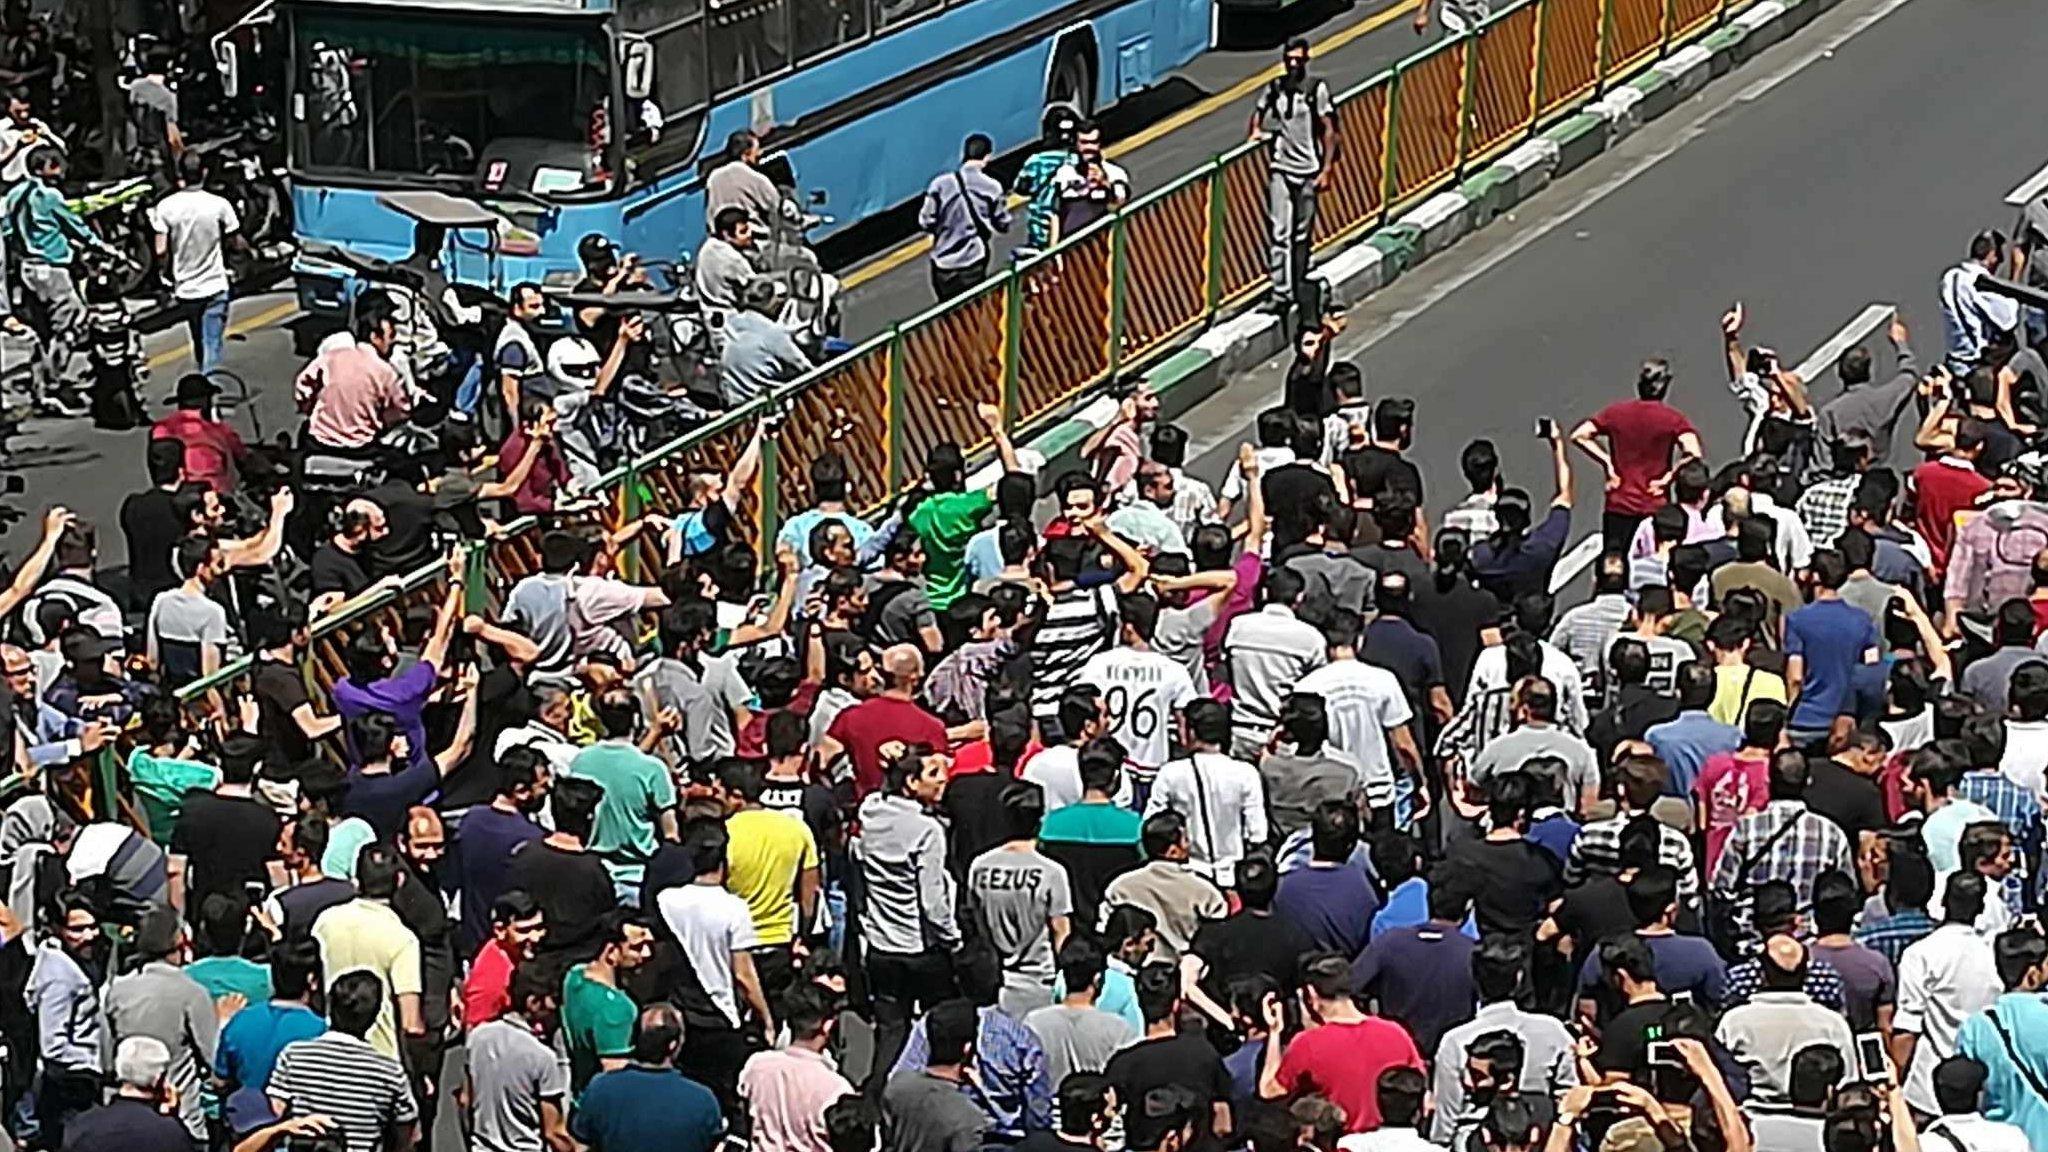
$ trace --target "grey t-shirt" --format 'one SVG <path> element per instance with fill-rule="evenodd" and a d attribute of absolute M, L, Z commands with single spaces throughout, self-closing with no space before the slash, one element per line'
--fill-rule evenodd
<path fill-rule="evenodd" d="M 871 606 L 878 604 L 875 639 L 884 646 L 902 643 L 918 643 L 921 630 L 927 627 L 937 628 L 936 620 L 921 580 L 906 581 L 896 577 L 871 578 L 866 581 L 865 591 Z"/>
<path fill-rule="evenodd" d="M 1566 765 L 1565 788 L 1565 806 L 1575 812 L 1581 795 L 1599 786 L 1600 776 L 1596 757 L 1585 741 L 1560 728 L 1550 727 L 1537 728 L 1524 726 L 1512 730 L 1487 743 L 1475 759 L 1469 774 L 1471 783 L 1480 784 L 1495 775 L 1521 770 L 1531 758 L 1548 756 L 1562 759 Z"/>
<path fill-rule="evenodd" d="M 162 640 L 184 645 L 213 644 L 221 646 L 223 662 L 233 656 L 233 636 L 226 611 L 219 603 L 202 594 L 190 594 L 181 587 L 163 591 L 153 601 L 147 622 L 147 637 L 152 651 Z"/>
<path fill-rule="evenodd" d="M 884 1152 L 979 1152 L 991 1123 L 987 1114 L 973 1102 L 962 1085 L 932 1075 L 924 1069 L 908 1069 L 891 1076 L 882 1094 Z"/>
<path fill-rule="evenodd" d="M 1269 819 L 1275 839 L 1283 839 L 1308 826 L 1316 808 L 1327 800 L 1343 800 L 1359 783 L 1358 769 L 1325 755 L 1307 756 L 1276 753 L 1265 757 L 1260 765 L 1260 773 L 1265 785 Z"/>
<path fill-rule="evenodd" d="M 1072 1007 L 1061 1004 L 1055 1004 L 1030 1012 L 1022 1021 L 1039 1040 L 1045 1052 L 1051 1083 L 1057 1085 L 1074 1072 L 1100 1073 L 1116 1051 L 1137 1039 L 1135 1031 L 1126 1019 L 1093 1007 Z"/>
<path fill-rule="evenodd" d="M 1072 902 L 1069 879 L 1063 866 L 1035 850 L 1018 852 L 999 847 L 978 855 L 969 867 L 968 885 L 979 901 L 990 937 L 1003 959 L 1005 1012 L 1013 1000 L 1036 998 L 1038 1007 L 1048 1000 L 1056 972 L 1048 922 L 1052 916 L 1071 916 Z"/>
<path fill-rule="evenodd" d="M 1335 605 L 1353 613 L 1364 614 L 1376 576 L 1375 571 L 1347 551 L 1334 554 L 1318 551 L 1292 557 L 1285 562 L 1285 567 L 1301 575 L 1308 583 L 1310 595 L 1327 595 Z"/>
<path fill-rule="evenodd" d="M 2048 661 L 2048 657 L 2030 647 L 2008 647 L 1998 649 L 1974 662 L 1964 671 L 1960 685 L 1961 693 L 1974 700 L 1995 715 L 2004 714 L 2009 701 L 2010 683 L 2013 672 L 2023 664 Z"/>
<path fill-rule="evenodd" d="M 1316 125 L 1319 119 L 1334 115 L 1334 104 L 1327 84 L 1318 77 L 1305 78 L 1301 91 L 1289 88 L 1283 79 L 1269 83 L 1260 96 L 1256 109 L 1263 130 L 1273 135 L 1272 169 L 1282 174 L 1299 178 L 1313 177 L 1321 170 L 1322 159 L 1316 138 Z"/>
<path fill-rule="evenodd" d="M 1210 688 L 1207 677 L 1203 643 L 1206 633 L 1216 620 L 1216 598 L 1206 595 L 1188 608 L 1163 608 L 1158 616 L 1153 644 L 1153 649 L 1174 660 L 1187 669 L 1197 694 L 1208 695 Z"/>
<path fill-rule="evenodd" d="M 519 1017 L 508 1015 L 482 1024 L 469 1034 L 466 1045 L 468 1078 L 473 1098 L 473 1146 L 480 1152 L 546 1152 L 541 1133 L 540 1103 L 546 1099 L 564 1101 L 570 1088 L 567 1068 Z"/>

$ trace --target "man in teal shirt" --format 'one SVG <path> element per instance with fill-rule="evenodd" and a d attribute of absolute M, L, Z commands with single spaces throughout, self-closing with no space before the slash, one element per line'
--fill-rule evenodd
<path fill-rule="evenodd" d="M 599 784 L 605 794 L 597 810 L 589 847 L 605 861 L 623 906 L 638 907 L 646 863 L 656 850 L 658 837 L 673 841 L 677 838 L 676 795 L 674 783 L 665 764 L 633 743 L 640 719 L 638 701 L 630 690 L 612 689 L 595 698 L 592 712 L 608 737 L 582 750 L 570 762 L 567 773 Z M 659 740 L 664 727 L 658 718 L 647 739 Z"/>
<path fill-rule="evenodd" d="M 73 336 L 81 328 L 85 309 L 71 270 L 76 245 L 102 247 L 83 219 L 70 209 L 58 188 L 64 173 L 64 155 L 54 147 L 40 146 L 27 157 L 29 176 L 8 192 L 3 205 L 7 241 L 19 261 L 22 283 L 44 313 L 46 363 L 36 374 L 38 406 L 66 416 L 82 416 L 88 409 L 74 398 L 61 394 L 82 387 L 84 379 L 74 354 Z M 48 389 L 52 375 L 58 388 Z"/>
<path fill-rule="evenodd" d="M 1956 1052 L 1986 1066 L 1984 1117 L 2016 1126 L 2025 1132 L 2031 1148 L 2048 1150 L 2048 1098 L 2041 1093 L 2048 1075 L 2048 1003 L 2041 994 L 2048 985 L 2048 940 L 2032 929 L 2017 929 L 1999 934 L 1994 943 L 1994 961 L 2006 991 L 1991 1007 L 1965 1020 L 1958 1031 Z"/>

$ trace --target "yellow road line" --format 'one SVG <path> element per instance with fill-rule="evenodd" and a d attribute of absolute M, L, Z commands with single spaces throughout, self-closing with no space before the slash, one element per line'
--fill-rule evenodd
<path fill-rule="evenodd" d="M 298 303 L 292 299 L 230 324 L 225 331 L 226 336 L 241 336 L 270 326 L 298 312 Z M 157 353 L 148 359 L 147 366 L 153 371 L 166 367 L 178 361 L 191 359 L 192 351 L 187 343 Z"/>
<path fill-rule="evenodd" d="M 1280 76 L 1284 66 L 1276 63 L 1224 90 L 1206 98 L 1104 149 L 1106 156 L 1113 159 L 1149 145 L 1248 96 Z M 927 253 L 932 245 L 929 236 L 920 236 L 848 272 L 842 279 L 843 289 L 850 290 L 888 273 Z M 1399 0 L 1395 5 L 1342 29 L 1310 48 L 1314 56 L 1333 52 L 1413 12 L 1422 0 Z M 1020 197 L 1011 197 L 1011 208 L 1021 207 L 1025 200 Z"/>

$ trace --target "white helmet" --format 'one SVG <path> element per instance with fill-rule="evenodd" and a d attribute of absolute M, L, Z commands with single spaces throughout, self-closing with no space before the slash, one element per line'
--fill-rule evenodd
<path fill-rule="evenodd" d="M 603 360 L 593 343 L 580 336 L 566 336 L 557 340 L 550 346 L 547 356 L 547 369 L 551 378 L 562 387 L 579 390 L 589 390 L 594 388 Z"/>

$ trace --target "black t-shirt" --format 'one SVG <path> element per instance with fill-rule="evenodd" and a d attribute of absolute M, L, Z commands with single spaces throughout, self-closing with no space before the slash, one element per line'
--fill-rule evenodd
<path fill-rule="evenodd" d="M 177 543 L 185 535 L 185 526 L 172 510 L 173 495 L 159 487 L 127 496 L 119 510 L 119 519 L 126 543 L 132 605 L 145 609 L 157 594 L 181 583 L 172 570 L 172 557 Z"/>
<path fill-rule="evenodd" d="M 436 507 L 433 498 L 401 481 L 393 478 L 363 493 L 384 511 L 388 531 L 372 543 L 368 557 L 371 567 L 378 576 L 407 574 L 433 562 L 437 556 L 433 534 Z"/>
<path fill-rule="evenodd" d="M 1407 576 L 1411 591 L 1432 577 L 1432 567 L 1413 548 L 1379 542 L 1360 546 L 1352 550 L 1351 555 L 1377 574 L 1398 573 Z"/>
<path fill-rule="evenodd" d="M 1627 1007 L 1615 1014 L 1601 1029 L 1600 1046 L 1593 1059 L 1594 1066 L 1602 1071 L 1622 1071 L 1639 1084 L 1648 1084 L 1648 1047 L 1651 1042 L 1662 1039 L 1666 1020 L 1675 1006 L 1668 1000 L 1662 998 Z"/>
<path fill-rule="evenodd" d="M 328 876 L 281 890 L 274 896 L 283 914 L 280 927 L 288 941 L 306 941 L 311 939 L 312 928 L 320 913 L 330 908 L 354 900 L 356 893 L 353 883 Z"/>
<path fill-rule="evenodd" d="M 1875 831 L 1889 826 L 1881 789 L 1874 780 L 1861 776 L 1831 758 L 1809 758 L 1809 782 L 1805 795 L 1806 804 L 1812 811 L 1833 821 L 1843 830 L 1853 849 L 1863 831 Z"/>
<path fill-rule="evenodd" d="M 312 756 L 313 745 L 293 718 L 293 712 L 311 701 L 299 669 L 294 666 L 258 656 L 252 676 L 252 692 L 258 704 L 258 732 L 281 766 L 292 767 L 302 763 Z"/>
<path fill-rule="evenodd" d="M 1293 988 L 1301 955 L 1314 950 L 1314 944 L 1292 921 L 1242 910 L 1218 921 L 1201 924 L 1191 941 L 1189 951 L 1203 960 L 1209 969 L 1202 982 L 1203 989 L 1223 1003 L 1231 979 L 1260 972 L 1271 977 L 1280 989 Z"/>
<path fill-rule="evenodd" d="M 1550 854 L 1523 839 L 1496 841 L 1480 839 L 1455 842 L 1432 882 L 1459 884 L 1473 902 L 1478 925 L 1482 933 L 1500 932 L 1520 934 L 1530 930 L 1561 886 L 1558 865 Z"/>
<path fill-rule="evenodd" d="M 1992 419 L 1982 421 L 1985 428 L 1983 448 L 1975 463 L 1977 471 L 1987 478 L 1995 479 L 2001 475 L 2006 465 L 2019 454 L 2023 446 L 2019 438 L 2000 421 Z"/>
<path fill-rule="evenodd" d="M 1231 1098 L 1231 1079 L 1218 1053 L 1204 1037 L 1194 1034 L 1183 1034 L 1170 1037 L 1144 1040 L 1118 1051 L 1104 1068 L 1104 1076 L 1116 1090 L 1118 1100 L 1142 1102 L 1147 1092 L 1163 1086 L 1180 1086 L 1193 1092 L 1198 1099 L 1210 1103 Z"/>
<path fill-rule="evenodd" d="M 1461 706 L 1477 656 L 1481 649 L 1480 631 L 1498 626 L 1505 611 L 1497 597 L 1466 579 L 1452 579 L 1447 588 L 1439 587 L 1434 574 L 1416 584 L 1412 592 L 1413 618 L 1417 627 L 1438 642 L 1444 678 L 1454 703 Z"/>
<path fill-rule="evenodd" d="M 245 885 L 254 881 L 268 890 L 267 862 L 275 857 L 282 824 L 274 811 L 254 799 L 222 796 L 216 793 L 198 793 L 188 797 L 174 831 L 171 850 L 187 860 L 186 907 L 199 908 L 207 895 L 220 893 L 247 900 Z"/>
<path fill-rule="evenodd" d="M 1393 672 L 1408 698 L 1412 710 L 1420 714 L 1426 712 L 1426 698 L 1431 688 L 1446 681 L 1438 646 L 1406 619 L 1382 614 L 1366 627 L 1364 648 L 1359 656 L 1368 662 Z"/>
<path fill-rule="evenodd" d="M 1329 476 L 1309 463 L 1297 461 L 1277 467 L 1263 475 L 1260 481 L 1266 510 L 1272 525 L 1273 547 L 1277 548 L 1305 539 L 1314 524 L 1317 495 L 1325 494 L 1334 502 L 1336 492 L 1334 483 Z"/>
<path fill-rule="evenodd" d="M 404 880 L 390 903 L 401 920 L 420 942 L 422 971 L 422 1013 L 430 1033 L 436 1034 L 448 1024 L 449 991 L 455 982 L 457 967 L 454 954 L 453 925 L 436 881 L 407 861 Z"/>
<path fill-rule="evenodd" d="M 65 1148 L 120 1149 L 124 1152 L 187 1152 L 193 1145 L 181 1121 L 174 1115 L 166 1115 L 147 1102 L 134 1099 L 116 1098 L 108 1103 L 75 1116 L 65 1123 Z"/>
<path fill-rule="evenodd" d="M 450 811 L 489 802 L 496 793 L 497 779 L 495 750 L 498 738 L 504 730 L 524 722 L 533 713 L 531 696 L 518 670 L 506 664 L 500 664 L 482 673 L 478 682 L 476 730 L 470 754 L 442 784 L 438 806 Z"/>
<path fill-rule="evenodd" d="M 1008 839 L 1009 822 L 999 801 L 1001 791 L 1016 780 L 1009 773 L 981 772 L 956 776 L 949 783 L 942 804 L 950 825 L 949 844 L 949 865 L 956 876 L 964 876 L 970 863 L 983 852 Z"/>
<path fill-rule="evenodd" d="M 614 885 L 600 858 L 588 852 L 568 852 L 543 842 L 532 842 L 515 852 L 507 872 L 507 889 L 525 889 L 542 908 L 548 928 L 544 949 L 549 956 L 582 959 L 595 954 L 595 937 L 601 917 L 617 905 Z"/>
<path fill-rule="evenodd" d="M 1572 940 L 1575 967 L 1600 942 L 1613 936 L 1631 934 L 1637 925 L 1627 903 L 1624 885 L 1613 876 L 1595 876 L 1563 893 L 1562 902 L 1553 917 L 1562 931 Z"/>
<path fill-rule="evenodd" d="M 1345 455 L 1341 461 L 1355 499 L 1370 500 L 1395 487 L 1404 488 L 1420 501 L 1423 494 L 1423 482 L 1418 468 L 1398 453 L 1378 446 L 1370 445 Z"/>
<path fill-rule="evenodd" d="M 314 551 L 309 561 L 311 591 L 315 596 L 339 591 L 346 597 L 353 597 L 369 586 L 372 581 L 360 557 L 347 553 L 330 541 L 323 544 Z"/>

